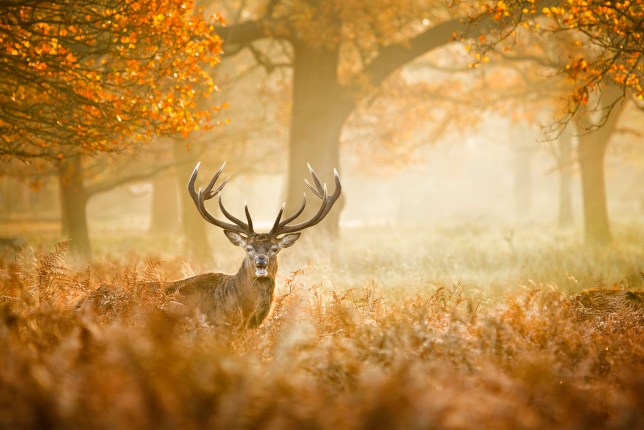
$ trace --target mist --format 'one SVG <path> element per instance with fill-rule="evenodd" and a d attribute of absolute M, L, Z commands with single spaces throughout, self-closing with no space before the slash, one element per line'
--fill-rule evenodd
<path fill-rule="evenodd" d="M 642 2 L 532 1 L 431 2 L 411 0 L 183 1 L 179 0 L 0 2 L 0 308 L 0 428 L 363 429 L 496 428 L 644 428 L 644 154 Z"/>

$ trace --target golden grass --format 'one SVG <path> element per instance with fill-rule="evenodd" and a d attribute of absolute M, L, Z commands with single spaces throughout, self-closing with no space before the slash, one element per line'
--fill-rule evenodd
<path fill-rule="evenodd" d="M 45 253 L 2 262 L 0 284 L 0 428 L 277 428 L 362 429 L 493 428 L 644 428 L 644 320 L 641 233 L 630 226 L 620 244 L 604 249 L 586 247 L 568 235 L 556 241 L 532 232 L 518 232 L 513 236 L 483 232 L 443 232 L 443 238 L 392 232 L 347 232 L 335 263 L 305 262 L 318 257 L 309 250 L 284 256 L 274 310 L 260 328 L 239 333 L 212 326 L 199 315 L 184 319 L 170 317 L 159 309 L 172 298 L 144 288 L 142 281 L 173 277 L 182 271 L 183 260 L 174 258 L 163 263 L 158 259 L 100 257 L 88 270 L 70 268 L 64 243 Z M 226 269 L 234 270 L 242 257 L 234 253 L 229 257 L 216 256 Z M 74 307 L 76 299 L 98 289 L 92 306 Z"/>

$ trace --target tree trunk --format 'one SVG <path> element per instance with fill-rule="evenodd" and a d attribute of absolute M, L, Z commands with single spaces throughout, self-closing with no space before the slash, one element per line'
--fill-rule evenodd
<path fill-rule="evenodd" d="M 572 182 L 573 176 L 572 172 L 573 152 L 573 135 L 572 124 L 569 124 L 562 133 L 558 142 L 558 167 L 559 189 L 559 210 L 558 223 L 559 227 L 563 228 L 571 226 L 573 222 L 572 195 Z"/>
<path fill-rule="evenodd" d="M 581 135 L 579 141 L 579 160 L 581 173 L 585 228 L 585 235 L 587 242 L 605 244 L 611 241 L 606 195 L 604 169 L 604 161 L 606 142 L 599 140 L 592 135 Z"/>
<path fill-rule="evenodd" d="M 179 225 L 179 201 L 177 193 L 177 181 L 172 176 L 168 176 L 166 172 L 153 178 L 153 189 L 151 207 L 151 213 L 150 232 L 156 234 L 171 234 L 177 232 Z"/>
<path fill-rule="evenodd" d="M 86 209 L 88 197 L 84 187 L 84 177 L 81 156 L 74 156 L 60 162 L 58 166 L 58 175 L 61 205 L 61 222 L 62 232 L 70 241 L 71 254 L 76 261 L 84 263 L 91 258 L 91 251 L 87 223 Z"/>
<path fill-rule="evenodd" d="M 515 147 L 514 190 L 515 204 L 516 214 L 519 219 L 524 220 L 529 217 L 532 207 L 532 176 L 531 161 L 533 148 L 531 143 L 520 144 Z"/>
<path fill-rule="evenodd" d="M 588 243 L 605 244 L 610 243 L 611 237 L 607 204 L 604 167 L 605 154 L 608 142 L 616 127 L 621 111 L 621 107 L 616 105 L 611 110 L 603 125 L 597 130 L 593 129 L 598 117 L 605 115 L 604 111 L 598 113 L 586 109 L 578 115 L 577 122 L 579 135 L 578 154 L 581 175 L 585 228 L 585 238 Z M 607 87 L 601 95 L 601 106 L 608 107 L 615 101 L 618 93 L 617 89 Z"/>
<path fill-rule="evenodd" d="M 207 228 L 209 225 L 200 215 L 187 190 L 187 184 L 194 166 L 179 163 L 175 170 L 175 177 L 177 189 L 180 190 L 179 195 L 179 201 L 181 217 L 181 228 L 186 240 L 186 251 L 192 258 L 200 262 L 209 262 L 212 256 L 212 251 L 208 241 Z M 177 160 L 183 158 L 179 155 L 185 150 L 184 146 L 181 142 L 175 144 L 174 150 Z"/>
<path fill-rule="evenodd" d="M 348 95 L 341 93 L 337 77 L 339 50 L 317 47 L 295 42 L 294 47 L 293 90 L 292 99 L 292 115 L 290 133 L 287 190 L 287 206 L 286 213 L 293 211 L 301 204 L 303 191 L 307 190 L 303 180 L 310 178 L 306 163 L 311 164 L 321 181 L 326 182 L 330 188 L 328 192 L 333 192 L 333 168 L 339 169 L 340 155 L 340 137 L 342 128 L 353 107 Z M 333 239 L 338 238 L 340 213 L 344 203 L 342 196 L 324 221 L 315 228 L 317 232 Z M 312 198 L 309 191 L 307 209 L 301 217 L 311 216 L 318 208 L 319 199 Z"/>

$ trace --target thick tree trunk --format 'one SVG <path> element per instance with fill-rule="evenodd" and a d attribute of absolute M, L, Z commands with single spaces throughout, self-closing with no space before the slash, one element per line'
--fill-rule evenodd
<path fill-rule="evenodd" d="M 156 234 L 171 234 L 177 232 L 179 225 L 179 199 L 177 191 L 177 182 L 175 178 L 164 173 L 155 177 L 153 181 L 153 189 L 151 205 L 151 213 L 150 232 Z"/>
<path fill-rule="evenodd" d="M 212 256 L 212 251 L 208 241 L 207 229 L 210 225 L 201 217 L 187 190 L 187 183 L 194 167 L 195 166 L 180 164 L 175 169 L 176 186 L 179 191 L 179 202 L 181 217 L 181 228 L 186 240 L 187 252 L 194 259 L 201 262 L 206 262 L 210 260 Z M 175 146 L 175 153 L 177 160 L 181 159 L 180 154 L 185 151 L 183 143 L 178 142 Z"/>
<path fill-rule="evenodd" d="M 329 185 L 329 192 L 333 192 L 333 168 L 340 168 L 340 138 L 342 127 L 353 107 L 348 95 L 341 92 L 337 77 L 337 71 L 339 54 L 338 50 L 312 46 L 294 42 L 294 67 L 292 105 L 293 112 L 291 121 L 287 189 L 287 214 L 295 210 L 301 203 L 303 193 L 306 189 L 304 179 L 310 178 L 306 163 L 311 164 L 322 181 Z M 339 219 L 345 197 L 341 197 L 324 221 L 315 228 L 317 232 L 331 238 L 337 238 L 339 229 Z M 312 215 L 317 210 L 319 201 L 308 192 L 307 209 L 301 218 Z"/>
<path fill-rule="evenodd" d="M 558 226 L 564 228 L 570 226 L 573 222 L 572 195 L 572 184 L 573 176 L 572 172 L 573 152 L 573 133 L 572 126 L 570 123 L 560 136 L 558 143 L 558 167 L 559 189 L 559 205 Z"/>
<path fill-rule="evenodd" d="M 594 131 L 593 127 L 600 113 L 587 111 L 581 112 L 577 119 L 577 126 L 579 134 L 578 154 L 581 177 L 585 227 L 585 238 L 588 243 L 605 244 L 609 243 L 611 239 L 607 202 L 604 168 L 605 154 L 608 142 L 616 127 L 621 111 L 621 106 L 613 106 L 608 117 L 600 128 Z M 617 99 L 618 89 L 608 88 L 601 94 L 601 105 L 605 107 L 609 106 Z"/>
<path fill-rule="evenodd" d="M 62 232 L 70 241 L 70 247 L 73 258 L 79 262 L 87 262 L 91 257 L 91 251 L 87 223 L 86 209 L 88 197 L 84 187 L 84 177 L 81 156 L 73 156 L 61 162 L 58 167 L 58 175 L 61 203 L 61 222 Z"/>

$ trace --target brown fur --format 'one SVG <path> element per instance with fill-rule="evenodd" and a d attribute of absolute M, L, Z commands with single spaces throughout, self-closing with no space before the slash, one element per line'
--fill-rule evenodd
<path fill-rule="evenodd" d="M 276 245 L 280 241 L 266 234 L 259 234 L 247 239 L 248 243 L 253 249 L 253 254 L 247 254 L 238 272 L 233 275 L 218 273 L 206 273 L 164 284 L 165 291 L 169 293 L 178 293 L 180 302 L 190 309 L 197 309 L 208 317 L 212 321 L 242 328 L 251 328 L 259 326 L 269 314 L 272 304 L 275 285 L 275 278 L 278 266 L 276 252 L 270 256 L 268 266 L 268 277 L 259 277 L 255 276 L 254 254 L 270 255 L 271 247 Z"/>
<path fill-rule="evenodd" d="M 225 162 L 219 169 L 205 188 L 195 189 L 195 183 L 200 165 L 198 162 L 188 182 L 188 190 L 199 212 L 206 221 L 223 229 L 224 233 L 234 245 L 242 247 L 247 253 L 245 260 L 237 274 L 229 275 L 218 273 L 208 273 L 173 282 L 166 287 L 168 291 L 179 292 L 182 304 L 199 309 L 211 319 L 242 327 L 257 327 L 269 314 L 272 302 L 277 268 L 277 255 L 281 249 L 292 246 L 300 236 L 302 230 L 318 224 L 326 215 L 340 195 L 342 189 L 338 173 L 334 170 L 335 189 L 332 195 L 328 195 L 326 185 L 322 184 L 309 164 L 308 167 L 313 178 L 313 186 L 305 180 L 306 184 L 316 196 L 322 200 L 321 206 L 313 217 L 307 220 L 293 225 L 288 225 L 301 215 L 306 206 L 306 197 L 298 210 L 282 221 L 284 204 L 279 212 L 269 233 L 256 233 L 253 228 L 253 222 L 247 205 L 245 205 L 246 222 L 241 221 L 225 210 L 221 198 L 221 191 L 228 181 L 225 181 L 215 188 L 216 183 L 223 170 Z M 219 220 L 209 213 L 203 202 L 219 195 L 219 205 L 223 214 L 231 223 Z M 177 302 L 171 305 L 175 310 L 182 308 Z"/>

